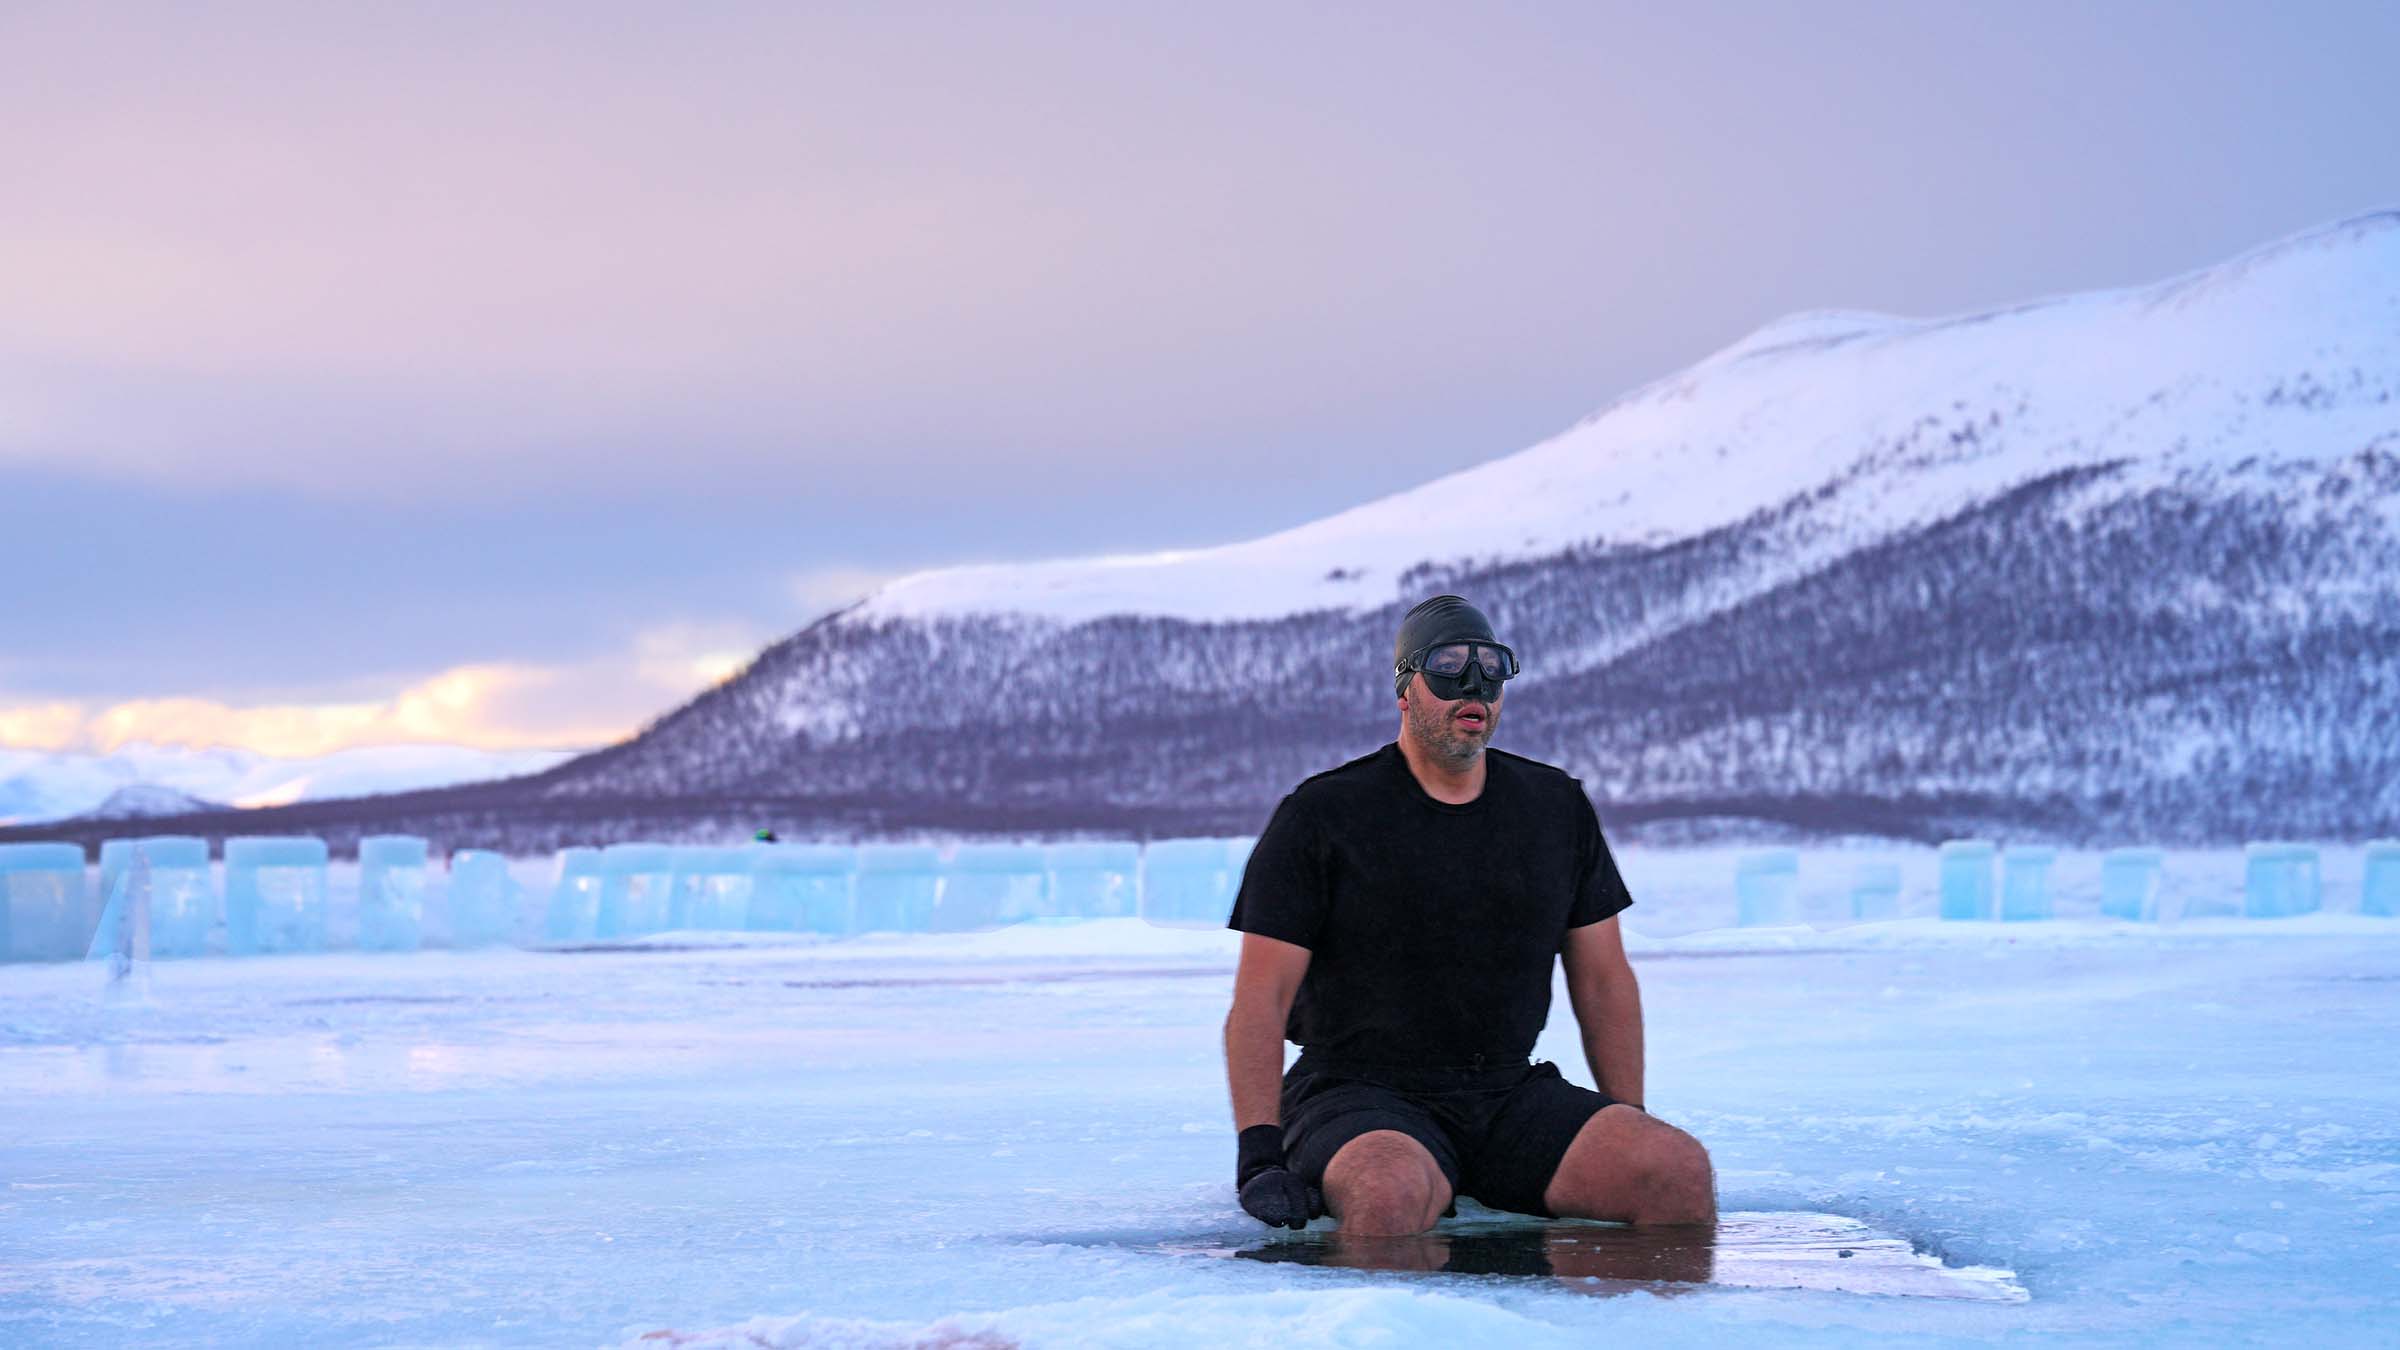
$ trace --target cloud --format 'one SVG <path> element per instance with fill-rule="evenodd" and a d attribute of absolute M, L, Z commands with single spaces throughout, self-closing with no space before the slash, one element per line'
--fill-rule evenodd
<path fill-rule="evenodd" d="M 198 749 L 235 747 L 283 757 L 310 757 L 366 745 L 439 744 L 498 750 L 590 748 L 622 740 L 677 703 L 740 672 L 760 644 L 755 634 L 737 624 L 679 623 L 637 633 L 630 656 L 562 667 L 498 663 L 454 666 L 376 700 L 248 706 L 184 697 L 137 699 L 96 707 L 66 700 L 0 707 L 0 747 L 107 753 L 133 742 Z"/>

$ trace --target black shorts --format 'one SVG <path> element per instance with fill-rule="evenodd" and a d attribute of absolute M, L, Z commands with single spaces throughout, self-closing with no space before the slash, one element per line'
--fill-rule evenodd
<path fill-rule="evenodd" d="M 1280 1096 L 1287 1165 L 1311 1185 L 1320 1185 L 1333 1156 L 1351 1140 L 1374 1130 L 1396 1130 L 1422 1143 L 1448 1179 L 1453 1192 L 1494 1208 L 1549 1217 L 1543 1195 L 1582 1126 L 1614 1099 L 1565 1081 L 1556 1066 L 1546 1061 L 1495 1069 L 1405 1069 L 1313 1063 L 1305 1054 L 1286 1075 Z"/>

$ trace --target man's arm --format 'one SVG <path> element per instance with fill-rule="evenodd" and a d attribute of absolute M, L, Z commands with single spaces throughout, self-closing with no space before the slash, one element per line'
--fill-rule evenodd
<path fill-rule="evenodd" d="M 1234 1123 L 1237 1131 L 1259 1124 L 1280 1124 L 1280 1087 L 1284 1069 L 1283 1050 L 1287 1017 L 1311 958 L 1309 948 L 1245 932 L 1237 968 L 1231 1009 L 1225 1024 L 1224 1041 Z"/>
<path fill-rule="evenodd" d="M 1639 987 L 1624 950 L 1618 921 L 1613 917 L 1569 930 L 1562 954 L 1571 1006 L 1578 1020 L 1584 1050 L 1599 1091 L 1618 1101 L 1638 1106 L 1645 1104 L 1643 1035 Z"/>

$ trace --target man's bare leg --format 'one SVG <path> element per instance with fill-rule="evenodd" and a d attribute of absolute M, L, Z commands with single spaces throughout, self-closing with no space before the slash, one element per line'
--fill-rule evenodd
<path fill-rule="evenodd" d="M 1687 1225 L 1714 1223 L 1716 1216 L 1713 1172 L 1706 1150 L 1690 1134 L 1622 1104 L 1605 1107 L 1584 1124 L 1545 1191 L 1544 1202 L 1555 1215 L 1633 1223 Z"/>
<path fill-rule="evenodd" d="M 1340 1220 L 1340 1231 L 1357 1236 L 1397 1236 L 1424 1232 L 1432 1227 L 1451 1202 L 1451 1188 L 1443 1171 L 1421 1143 L 1400 1131 L 1380 1130 L 1365 1133 L 1347 1142 L 1329 1162 L 1321 1185 L 1328 1210 Z"/>

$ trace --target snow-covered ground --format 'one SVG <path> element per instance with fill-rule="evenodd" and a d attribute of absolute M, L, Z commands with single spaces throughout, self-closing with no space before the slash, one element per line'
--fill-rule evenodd
<path fill-rule="evenodd" d="M 2032 1297 L 2013 1305 L 1720 1289 L 1596 1297 L 1576 1282 L 1385 1274 L 1170 1255 L 1146 1248 L 1206 1234 L 1261 1235 L 1236 1209 L 1217 1039 L 1235 950 L 1230 935 L 1114 921 L 837 942 L 696 936 L 624 951 L 344 955 L 159 963 L 142 1006 L 104 998 L 97 966 L 0 967 L 0 1342 L 11 1344 L 643 1344 L 898 1344 L 986 1345 L 1804 1343 L 2052 1338 L 2081 1343 L 2387 1343 L 2400 1319 L 2400 1089 L 2389 1048 L 2400 1013 L 2400 921 L 2357 916 L 2355 854 L 2327 857 L 2329 913 L 2296 920 L 1946 925 L 1929 920 L 1730 934 L 1732 852 L 1627 850 L 1632 932 L 1648 1010 L 1652 1107 L 1711 1145 L 1727 1209 L 1834 1211 L 1901 1233 L 1951 1262 L 2011 1268 Z M 1803 855 L 1804 915 L 1828 922 L 1860 849 Z M 2168 873 L 2194 895 L 2231 896 L 2238 853 L 2173 854 Z M 1539 1050 L 1583 1077 L 1563 999 Z M 2090 856 L 2060 861 L 2061 912 L 2080 915 Z M 1921 912 L 1931 857 L 1899 851 Z"/>

